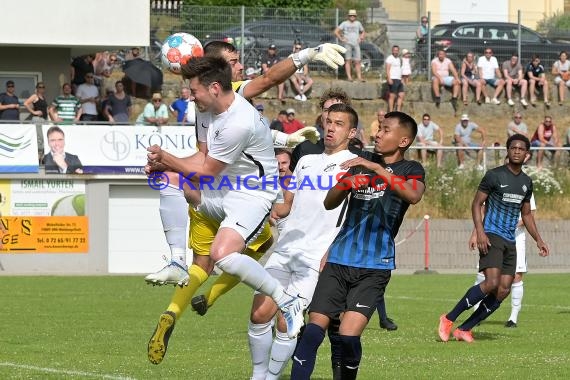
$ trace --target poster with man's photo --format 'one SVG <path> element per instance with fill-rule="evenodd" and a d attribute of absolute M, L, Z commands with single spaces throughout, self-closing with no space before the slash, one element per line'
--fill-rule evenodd
<path fill-rule="evenodd" d="M 43 125 L 44 153 L 42 160 L 46 173 L 51 174 L 124 174 L 143 175 L 145 165 L 147 161 L 147 148 L 155 144 L 160 146 L 166 151 L 178 157 L 184 157 L 189 156 L 196 152 L 196 139 L 194 127 L 186 126 L 165 126 L 161 127 L 147 126 L 80 125 Z"/>

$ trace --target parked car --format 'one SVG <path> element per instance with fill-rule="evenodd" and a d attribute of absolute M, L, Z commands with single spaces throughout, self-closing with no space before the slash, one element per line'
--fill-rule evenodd
<path fill-rule="evenodd" d="M 500 64 L 509 58 L 517 49 L 519 30 L 519 25 L 514 23 L 492 22 L 454 22 L 434 26 L 431 31 L 432 45 L 432 58 L 436 53 L 438 49 L 443 48 L 447 51 L 447 55 L 456 63 L 460 62 L 467 52 L 472 51 L 478 56 L 482 56 L 485 48 L 491 48 Z M 552 41 L 542 36 L 533 30 L 521 25 L 520 29 L 521 43 L 521 56 L 520 62 L 524 65 L 528 64 L 533 54 L 538 53 L 542 63 L 549 69 L 558 58 L 560 51 L 565 50 L 570 51 L 570 43 Z"/>
<path fill-rule="evenodd" d="M 272 20 L 265 20 L 256 22 L 246 23 L 244 27 L 244 61 L 246 67 L 255 67 L 256 63 L 271 44 L 275 44 L 278 50 L 278 55 L 285 58 L 291 53 L 295 41 L 299 41 L 306 47 L 313 47 L 326 42 L 337 42 L 332 30 L 328 31 L 318 26 L 296 21 Z M 366 41 L 361 43 L 362 63 L 363 72 L 380 69 L 384 62 L 384 55 L 377 46 L 372 43 Z M 241 27 L 237 26 L 219 33 L 213 33 L 208 37 L 212 39 L 233 40 L 237 47 L 241 46 Z M 324 69 L 324 63 L 310 66 L 314 69 Z"/>

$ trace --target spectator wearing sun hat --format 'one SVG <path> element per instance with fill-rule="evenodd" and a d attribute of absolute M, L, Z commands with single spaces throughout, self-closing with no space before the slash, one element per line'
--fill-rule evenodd
<path fill-rule="evenodd" d="M 470 120 L 468 114 L 462 114 L 460 122 L 455 126 L 453 145 L 460 147 L 481 147 L 485 145 L 486 132 L 484 128 L 480 127 L 475 123 Z M 464 169 L 464 165 L 465 149 L 457 149 L 458 169 Z M 480 148 L 477 152 L 477 170 L 483 170 L 481 164 L 483 152 Z M 474 131 L 480 134 L 481 144 L 472 141 L 471 137 Z"/>
<path fill-rule="evenodd" d="M 287 121 L 283 123 L 283 132 L 287 134 L 290 134 L 295 132 L 305 127 L 300 121 L 295 118 L 295 111 L 293 108 L 289 108 L 286 110 L 287 114 Z"/>
<path fill-rule="evenodd" d="M 348 81 L 353 81 L 351 71 L 353 61 L 358 81 L 363 81 L 361 69 L 361 58 L 360 43 L 365 39 L 365 30 L 360 21 L 356 20 L 357 14 L 356 10 L 350 9 L 347 15 L 347 20 L 343 21 L 335 30 L 335 35 L 343 44 L 346 49 L 345 58 L 345 69 Z"/>
<path fill-rule="evenodd" d="M 163 102 L 161 93 L 154 93 L 151 100 L 145 107 L 142 113 L 138 117 L 136 121 L 137 124 L 149 125 L 153 125 L 157 126 L 164 125 L 168 123 L 168 107 Z"/>

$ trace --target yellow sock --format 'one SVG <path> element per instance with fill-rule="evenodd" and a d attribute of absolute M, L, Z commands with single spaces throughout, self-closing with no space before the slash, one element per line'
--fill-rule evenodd
<path fill-rule="evenodd" d="M 190 277 L 188 285 L 183 287 L 176 286 L 175 291 L 167 310 L 175 313 L 177 319 L 181 316 L 188 306 L 197 289 L 209 278 L 208 274 L 200 267 L 198 265 L 192 264 L 189 270 L 189 275 Z"/>
<path fill-rule="evenodd" d="M 215 303 L 218 298 L 229 291 L 233 288 L 240 283 L 240 278 L 228 274 L 224 272 L 218 278 L 212 285 L 205 294 L 207 300 L 208 308 L 209 308 Z M 257 261 L 266 253 L 264 252 L 259 252 L 246 248 L 243 253 L 253 258 Z"/>

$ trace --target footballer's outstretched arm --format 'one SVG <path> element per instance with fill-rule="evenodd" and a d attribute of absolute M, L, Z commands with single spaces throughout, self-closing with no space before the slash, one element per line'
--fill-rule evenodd
<path fill-rule="evenodd" d="M 298 68 L 300 68 L 313 61 L 320 61 L 335 69 L 344 64 L 344 59 L 342 55 L 347 49 L 339 45 L 329 43 L 325 43 L 313 48 L 307 48 L 302 50 L 279 62 L 273 66 L 264 74 L 250 81 L 243 90 L 243 96 L 248 99 L 255 97 L 266 91 L 272 87 L 282 83 L 292 76 Z"/>

